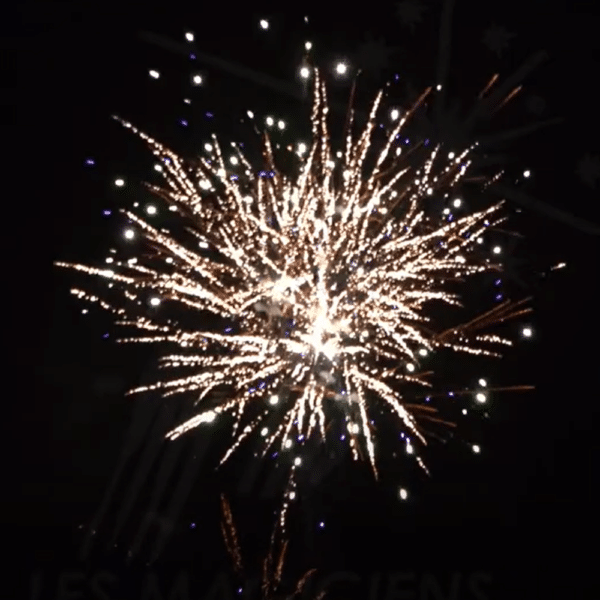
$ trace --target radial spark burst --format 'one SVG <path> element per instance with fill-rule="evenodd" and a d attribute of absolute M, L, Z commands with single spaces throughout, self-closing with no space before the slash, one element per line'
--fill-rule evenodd
<path fill-rule="evenodd" d="M 284 451 L 301 440 L 326 439 L 329 424 L 337 420 L 347 429 L 346 439 L 355 458 L 366 456 L 377 476 L 376 441 L 371 422 L 374 406 L 387 407 L 398 426 L 417 446 L 426 443 L 427 423 L 443 422 L 435 408 L 405 390 L 431 386 L 431 373 L 420 370 L 421 356 L 444 348 L 466 354 L 495 355 L 509 341 L 487 331 L 492 324 L 524 314 L 523 304 L 503 304 L 469 322 L 449 327 L 438 325 L 430 309 L 437 304 L 458 307 L 461 299 L 453 292 L 456 281 L 499 266 L 471 251 L 484 231 L 503 220 L 500 204 L 446 223 L 429 217 L 424 207 L 428 196 L 445 197 L 458 191 L 468 169 L 472 147 L 452 152 L 440 145 L 428 151 L 417 166 L 406 163 L 395 142 L 414 109 L 428 96 L 430 89 L 395 124 L 386 140 L 373 142 L 383 91 L 377 96 L 363 131 L 356 137 L 350 111 L 342 150 L 333 157 L 327 121 L 328 109 L 324 83 L 315 72 L 311 147 L 299 155 L 297 172 L 286 175 L 277 170 L 269 136 L 264 137 L 265 170 L 259 177 L 237 146 L 235 159 L 227 161 L 215 137 L 210 157 L 193 166 L 125 121 L 120 122 L 144 140 L 161 163 L 167 186 L 147 186 L 179 215 L 187 227 L 176 234 L 160 230 L 129 211 L 124 211 L 142 248 L 137 260 L 113 261 L 110 270 L 66 263 L 57 264 L 105 279 L 120 299 L 109 303 L 76 288 L 73 293 L 116 313 L 118 323 L 138 331 L 120 341 L 158 343 L 168 350 L 160 361 L 173 375 L 131 393 L 159 390 L 165 397 L 183 393 L 195 397 L 199 413 L 169 433 L 171 440 L 228 412 L 235 416 L 235 428 L 224 462 L 243 440 L 255 432 L 263 438 L 265 452 L 277 444 Z M 166 308 L 170 314 L 214 314 L 228 325 L 194 329 L 164 317 Z M 278 415 L 276 427 L 266 428 L 273 414 Z M 287 498 L 295 497 L 292 485 Z"/>

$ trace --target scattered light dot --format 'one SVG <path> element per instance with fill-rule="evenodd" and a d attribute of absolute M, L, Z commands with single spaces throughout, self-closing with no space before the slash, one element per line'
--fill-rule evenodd
<path fill-rule="evenodd" d="M 298 153 L 301 154 L 305 153 L 307 151 L 307 147 L 306 144 L 302 143 L 299 143 L 298 146 Z"/>
<path fill-rule="evenodd" d="M 300 69 L 300 76 L 304 79 L 306 79 L 310 77 L 310 70 L 308 67 L 304 66 Z"/>
<path fill-rule="evenodd" d="M 252 111 L 248 110 L 247 112 L 247 116 L 252 119 L 253 117 L 254 119 L 254 113 Z"/>
<path fill-rule="evenodd" d="M 134 230 L 129 228 L 130 229 L 126 229 L 124 233 L 125 238 L 130 240 L 134 238 L 135 237 L 135 233 Z"/>
<path fill-rule="evenodd" d="M 284 448 L 289 449 L 292 445 L 292 440 L 290 439 L 286 439 L 284 443 Z"/>
<path fill-rule="evenodd" d="M 426 349 L 425 350 L 424 348 L 419 350 L 419 354 L 424 357 L 427 356 L 428 353 Z"/>
<path fill-rule="evenodd" d="M 209 248 L 209 244 L 205 241 L 200 241 L 199 243 L 199 247 L 203 249 L 207 249 Z"/>
<path fill-rule="evenodd" d="M 407 444 L 406 446 L 406 450 L 407 454 L 413 454 L 414 450 L 411 444 Z"/>
<path fill-rule="evenodd" d="M 235 156 L 231 156 L 230 159 L 230 163 L 233 165 L 237 165 L 239 162 L 238 158 Z"/>
<path fill-rule="evenodd" d="M 293 491 L 292 490 L 289 494 L 289 496 L 290 500 L 294 500 L 296 496 L 296 493 Z"/>
<path fill-rule="evenodd" d="M 199 75 L 194 75 L 192 81 L 194 85 L 198 85 L 202 84 L 202 77 Z"/>
<path fill-rule="evenodd" d="M 262 19 L 261 21 L 260 19 L 260 26 L 263 30 L 267 30 L 269 27 L 269 23 L 266 19 Z"/>
<path fill-rule="evenodd" d="M 216 418 L 216 413 L 213 411 L 209 411 L 203 416 L 205 417 L 205 421 L 209 423 L 213 422 Z"/>
<path fill-rule="evenodd" d="M 150 76 L 155 79 L 158 79 L 160 76 L 159 72 L 155 70 L 150 70 L 149 73 Z"/>
<path fill-rule="evenodd" d="M 495 246 L 493 249 L 493 253 L 497 255 L 501 253 L 501 251 L 502 251 L 500 246 Z"/>
<path fill-rule="evenodd" d="M 454 152 L 450 152 L 448 156 L 449 159 L 451 160 L 455 158 L 455 154 Z"/>
<path fill-rule="evenodd" d="M 324 528 L 325 524 L 322 520 L 319 524 L 320 529 L 321 528 Z"/>
<path fill-rule="evenodd" d="M 480 453 L 481 449 L 479 445 L 473 445 L 472 448 L 473 452 L 476 453 Z"/>
<path fill-rule="evenodd" d="M 296 457 L 294 460 L 294 464 L 297 466 L 301 465 L 302 461 L 300 457 Z"/>
<path fill-rule="evenodd" d="M 487 381 L 485 379 L 481 378 L 478 382 L 480 386 L 485 387 L 487 386 Z"/>
<path fill-rule="evenodd" d="M 533 333 L 532 328 L 530 327 L 524 327 L 522 330 L 522 335 L 527 338 L 531 337 Z"/>
<path fill-rule="evenodd" d="M 399 496 L 401 500 L 406 500 L 408 496 L 408 493 L 406 489 L 402 488 L 399 491 Z"/>
<path fill-rule="evenodd" d="M 279 400 L 278 396 L 274 395 L 272 395 L 269 400 L 269 402 L 271 405 L 275 405 L 277 404 Z"/>
<path fill-rule="evenodd" d="M 450 214 L 450 209 L 448 208 L 446 208 L 442 211 L 444 215 L 446 215 Z"/>
<path fill-rule="evenodd" d="M 478 237 L 480 238 L 477 238 L 477 243 L 479 244 L 483 244 L 484 241 L 482 237 Z"/>
<path fill-rule="evenodd" d="M 194 34 L 190 32 L 187 32 L 185 35 L 186 40 L 189 42 L 193 42 L 194 40 Z"/>
<path fill-rule="evenodd" d="M 279 120 L 278 123 L 278 128 L 281 130 L 285 129 L 285 122 L 281 120 Z"/>
<path fill-rule="evenodd" d="M 347 73 L 348 67 L 345 63 L 341 62 L 340 62 L 336 64 L 336 73 L 339 75 L 343 75 Z"/>
<path fill-rule="evenodd" d="M 529 178 L 531 174 L 530 170 L 525 170 L 523 174 L 523 175 L 525 178 Z"/>
<path fill-rule="evenodd" d="M 160 305 L 161 301 L 159 298 L 155 297 L 153 297 L 152 299 L 151 297 L 150 303 L 152 306 L 156 306 Z"/>
<path fill-rule="evenodd" d="M 265 120 L 268 127 L 273 126 L 274 122 L 274 119 L 272 117 L 268 116 Z"/>
<path fill-rule="evenodd" d="M 436 90 L 439 91 L 442 89 L 442 85 L 440 84 L 439 83 L 436 87 Z"/>
<path fill-rule="evenodd" d="M 261 434 L 263 437 L 267 435 L 268 433 L 268 429 L 269 428 L 265 427 L 261 430 Z"/>
<path fill-rule="evenodd" d="M 151 215 L 155 215 L 157 213 L 157 209 L 156 206 L 152 205 L 147 205 L 146 210 L 147 214 Z"/>
<path fill-rule="evenodd" d="M 409 372 L 413 372 L 415 371 L 415 367 L 412 363 L 408 363 L 406 366 L 406 367 Z"/>
<path fill-rule="evenodd" d="M 204 146 L 204 148 L 207 152 L 211 152 L 213 149 L 212 145 L 208 143 L 207 142 Z"/>
<path fill-rule="evenodd" d="M 467 409 L 462 409 L 462 413 L 463 415 L 467 415 Z"/>
<path fill-rule="evenodd" d="M 105 261 L 108 264 L 110 264 L 114 262 L 114 259 L 111 257 L 107 257 Z"/>
<path fill-rule="evenodd" d="M 305 42 L 305 48 L 306 50 L 310 50 L 312 47 L 312 43 L 310 41 L 306 41 L 308 42 Z"/>
<path fill-rule="evenodd" d="M 162 172 L 163 170 L 162 166 L 159 164 L 155 164 L 154 166 L 154 170 L 158 172 Z"/>
<path fill-rule="evenodd" d="M 462 202 L 463 201 L 459 198 L 457 198 L 453 200 L 453 206 L 454 208 L 458 208 L 461 206 Z"/>
<path fill-rule="evenodd" d="M 487 399 L 487 398 L 486 394 L 480 392 L 476 394 L 476 398 L 477 402 L 481 403 L 485 403 Z"/>
<path fill-rule="evenodd" d="M 126 184 L 125 183 L 124 179 L 120 178 L 119 178 L 115 180 L 115 185 L 118 187 L 122 187 Z"/>
<path fill-rule="evenodd" d="M 390 114 L 391 119 L 394 121 L 398 119 L 400 114 L 398 109 L 393 109 Z"/>

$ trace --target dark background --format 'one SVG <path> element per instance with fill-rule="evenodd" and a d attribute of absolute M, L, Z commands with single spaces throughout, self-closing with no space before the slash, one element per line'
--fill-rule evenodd
<path fill-rule="evenodd" d="M 437 56 L 440 4 L 432 3 L 413 33 L 396 19 L 393 4 L 371 2 L 364 6 L 245 7 L 166 4 L 160 8 L 122 3 L 24 3 L 3 19 L 5 145 L 16 164 L 4 173 L 5 236 L 6 353 L 4 404 L 8 433 L 5 437 L 4 518 L 6 555 L 16 560 L 20 598 L 37 568 L 109 567 L 129 577 L 123 558 L 149 506 L 156 465 L 132 498 L 126 486 L 140 468 L 141 454 L 126 462 L 125 473 L 99 526 L 90 556 L 82 561 L 80 548 L 118 463 L 134 408 L 124 391 L 152 376 L 152 353 L 118 346 L 102 335 L 111 331 L 108 319 L 82 314 L 69 292 L 70 275 L 52 268 L 55 260 L 99 261 L 118 242 L 119 220 L 102 218 L 102 209 L 123 204 L 123 194 L 135 194 L 135 184 L 118 193 L 111 184 L 117 173 L 134 182 L 147 177 L 151 163 L 141 145 L 109 118 L 116 113 L 183 153 L 197 152 L 211 134 L 252 137 L 250 126 L 237 123 L 248 108 L 259 114 L 287 115 L 288 123 L 308 105 L 262 83 L 198 63 L 207 84 L 189 91 L 190 60 L 139 38 L 147 30 L 181 43 L 186 30 L 195 32 L 198 51 L 271 77 L 302 96 L 302 86 L 293 79 L 305 39 L 313 41 L 319 62 L 327 66 L 338 56 L 354 56 L 369 32 L 396 50 L 380 73 L 367 72 L 362 93 L 367 99 L 389 76 L 397 73 L 417 91 L 432 81 Z M 294 517 L 295 545 L 288 565 L 291 579 L 313 565 L 325 573 L 345 569 L 366 573 L 406 570 L 471 573 L 482 569 L 493 574 L 490 598 L 597 598 L 595 577 L 592 496 L 596 478 L 598 238 L 562 221 L 523 209 L 514 223 L 527 237 L 510 251 L 533 266 L 530 290 L 516 290 L 521 295 L 535 292 L 535 338 L 489 369 L 493 378 L 536 385 L 534 393 L 499 395 L 480 433 L 484 452 L 476 458 L 458 447 L 436 449 L 430 454 L 431 480 L 412 483 L 410 502 L 398 502 L 395 462 L 384 463 L 385 482 L 376 486 L 360 466 L 340 466 L 302 502 L 302 516 Z M 528 78 L 522 97 L 507 112 L 518 122 L 561 115 L 566 121 L 515 143 L 510 153 L 513 169 L 531 168 L 533 176 L 526 189 L 534 198 L 598 225 L 598 174 L 578 178 L 578 166 L 585 155 L 598 156 L 597 86 L 599 13 L 592 3 L 475 3 L 463 0 L 455 8 L 449 94 L 469 99 L 494 71 L 507 76 L 533 52 L 546 49 L 550 58 Z M 219 490 L 230 489 L 241 474 L 213 475 L 207 460 L 180 513 L 168 523 L 172 531 L 154 569 L 161 572 L 182 565 L 206 580 L 227 564 L 217 526 Z M 249 556 L 269 533 L 272 500 L 231 492 Z M 500 57 L 481 43 L 485 29 L 495 23 L 517 34 Z M 157 532 L 155 521 L 134 560 L 134 570 L 148 563 Z M 111 539 L 126 497 L 135 502 L 116 540 Z M 346 98 L 348 85 L 332 82 L 334 100 Z M 184 442 L 175 470 L 184 468 L 189 447 Z M 264 15 L 272 22 L 268 33 L 256 26 Z M 146 76 L 151 67 L 162 72 L 157 83 Z M 548 268 L 564 260 L 568 268 L 551 273 Z M 96 160 L 94 169 L 84 167 L 87 156 Z M 189 95 L 191 108 L 180 102 Z M 160 521 L 161 507 L 152 514 Z"/>

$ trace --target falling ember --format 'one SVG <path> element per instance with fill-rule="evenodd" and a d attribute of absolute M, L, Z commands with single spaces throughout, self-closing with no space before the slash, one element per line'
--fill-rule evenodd
<path fill-rule="evenodd" d="M 262 560 L 260 596 L 263 600 L 270 600 L 277 597 L 283 600 L 293 600 L 299 598 L 312 598 L 316 600 L 322 600 L 326 593 L 325 588 L 315 595 L 310 593 L 310 584 L 316 573 L 316 569 L 309 569 L 296 581 L 294 586 L 286 593 L 283 588 L 283 573 L 288 544 L 284 543 L 276 551 L 272 551 Z M 243 556 L 238 533 L 229 503 L 225 496 L 221 495 L 222 518 L 221 523 L 222 536 L 228 553 L 232 561 L 234 570 L 237 575 L 246 579 L 249 577 L 248 566 Z M 322 528 L 325 523 L 320 523 Z"/>
<path fill-rule="evenodd" d="M 367 157 L 375 153 L 371 141 L 383 93 L 378 94 L 362 135 L 354 138 L 350 118 L 343 155 L 334 162 L 327 126 L 328 107 L 324 83 L 314 71 L 315 93 L 312 117 L 313 140 L 300 160 L 299 174 L 288 177 L 277 170 L 269 136 L 264 134 L 264 155 L 268 177 L 257 176 L 238 147 L 237 156 L 247 173 L 234 180 L 216 138 L 206 147 L 210 159 L 200 158 L 193 175 L 181 158 L 125 121 L 119 121 L 145 141 L 161 163 L 168 187 L 147 186 L 183 216 L 196 239 L 195 245 L 153 226 L 129 211 L 123 212 L 135 227 L 124 233 L 143 248 L 136 263 L 115 261 L 110 271 L 76 264 L 57 265 L 107 279 L 123 294 L 123 304 L 109 309 L 118 315 L 120 324 L 136 328 L 140 335 L 120 341 L 152 343 L 178 348 L 161 357 L 161 366 L 175 373 L 154 384 L 131 390 L 133 394 L 157 389 L 165 396 L 188 394 L 195 398 L 199 413 L 167 434 L 172 440 L 229 412 L 238 420 L 226 458 L 255 431 L 267 449 L 277 443 L 283 451 L 298 440 L 325 439 L 329 424 L 339 419 L 351 423 L 346 437 L 355 458 L 366 456 L 377 476 L 375 434 L 371 421 L 375 405 L 385 405 L 394 414 L 398 428 L 411 436 L 410 453 L 425 445 L 427 422 L 440 422 L 433 406 L 406 394 L 407 385 L 431 387 L 431 372 L 421 372 L 419 359 L 442 349 L 476 355 L 498 356 L 498 348 L 511 342 L 483 331 L 493 324 L 524 314 L 528 309 L 505 302 L 473 320 L 448 329 L 437 326 L 429 307 L 436 302 L 460 307 L 459 299 L 447 283 L 500 267 L 470 251 L 487 227 L 501 223 L 500 204 L 441 223 L 428 217 L 422 201 L 431 194 L 455 196 L 469 164 L 470 147 L 449 156 L 438 147 L 430 150 L 417 167 L 411 167 L 396 156 L 394 143 L 413 111 L 403 111 L 367 174 Z M 208 311 L 236 325 L 230 331 L 186 329 L 161 318 L 162 305 L 178 306 L 182 312 Z M 150 296 L 160 300 L 161 308 L 139 317 L 139 301 Z M 278 423 L 265 429 L 265 418 L 278 415 Z M 91 302 L 99 299 L 76 290 L 76 295 Z M 210 393 L 227 388 L 227 396 Z"/>

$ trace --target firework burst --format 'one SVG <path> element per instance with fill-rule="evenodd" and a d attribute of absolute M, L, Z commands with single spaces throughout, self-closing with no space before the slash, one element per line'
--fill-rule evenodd
<path fill-rule="evenodd" d="M 385 140 L 373 142 L 383 92 L 378 93 L 363 131 L 356 137 L 350 110 L 342 151 L 333 155 L 328 130 L 328 106 L 324 83 L 315 72 L 311 147 L 299 152 L 297 172 L 289 176 L 278 172 L 269 136 L 264 137 L 265 170 L 258 177 L 239 147 L 228 163 L 215 137 L 210 158 L 192 165 L 124 120 L 119 122 L 143 139 L 163 165 L 166 187 L 148 186 L 152 193 L 163 199 L 187 226 L 177 234 L 158 229 L 131 212 L 123 211 L 132 224 L 127 235 L 140 237 L 143 251 L 137 258 L 112 263 L 110 270 L 76 264 L 56 263 L 106 280 L 120 299 L 111 303 L 76 288 L 73 293 L 116 314 L 118 324 L 137 330 L 121 342 L 156 343 L 171 350 L 162 356 L 160 365 L 173 375 L 130 393 L 158 391 L 165 396 L 194 395 L 199 413 L 167 434 L 172 440 L 229 412 L 235 419 L 232 442 L 222 462 L 251 434 L 261 434 L 265 452 L 276 445 L 281 453 L 313 439 L 326 440 L 331 423 L 342 423 L 354 458 L 366 457 L 377 475 L 377 440 L 371 424 L 373 407 L 387 407 L 397 425 L 416 446 L 427 444 L 427 424 L 446 423 L 433 406 L 406 390 L 432 386 L 432 373 L 420 370 L 420 357 L 442 349 L 474 355 L 494 356 L 511 341 L 489 332 L 489 326 L 528 312 L 521 304 L 504 303 L 466 323 L 441 327 L 433 316 L 432 306 L 461 307 L 454 283 L 478 273 L 501 268 L 472 250 L 486 229 L 502 222 L 501 204 L 446 222 L 431 218 L 425 209 L 427 198 L 457 194 L 467 174 L 473 147 L 451 152 L 441 146 L 421 149 L 423 159 L 409 165 L 395 142 L 413 112 L 430 95 L 430 89 L 399 119 Z M 192 329 L 163 315 L 168 306 L 176 306 L 179 313 L 214 314 L 228 325 Z M 295 494 L 294 472 L 302 461 L 296 451 L 281 519 Z"/>

